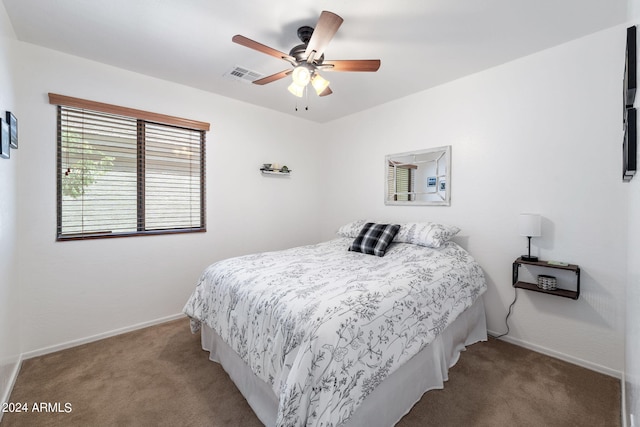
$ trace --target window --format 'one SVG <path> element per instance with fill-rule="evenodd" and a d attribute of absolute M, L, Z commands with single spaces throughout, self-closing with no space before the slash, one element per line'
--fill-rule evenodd
<path fill-rule="evenodd" d="M 57 105 L 57 150 L 57 239 L 62 240 L 205 231 L 205 131 L 209 129 L 209 124 L 51 94 L 50 103 Z"/>
<path fill-rule="evenodd" d="M 401 164 L 394 162 L 389 163 L 387 182 L 388 184 L 388 194 L 393 196 L 393 201 L 411 201 L 415 198 L 414 189 L 415 173 L 416 165 L 411 165 Z"/>
<path fill-rule="evenodd" d="M 406 167 L 400 166 L 396 168 L 396 201 L 411 201 L 413 196 L 412 174 L 413 170 Z"/>

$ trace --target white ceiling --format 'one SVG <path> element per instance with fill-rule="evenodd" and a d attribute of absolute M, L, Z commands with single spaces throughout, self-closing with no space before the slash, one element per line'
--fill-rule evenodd
<path fill-rule="evenodd" d="M 200 89 L 318 122 L 325 122 L 400 98 L 618 24 L 626 22 L 626 0 L 270 0 L 223 1 L 215 0 L 2 0 L 19 40 Z M 268 75 L 290 68 L 286 62 L 233 43 L 232 35 L 239 34 L 286 53 L 300 42 L 295 32 L 302 25 L 314 26 L 322 10 L 330 10 L 345 20 L 325 52 L 326 59 L 381 59 L 382 66 L 377 73 L 322 73 L 331 83 L 332 95 L 320 98 L 311 91 L 308 98 L 296 98 L 287 91 L 288 78 L 263 86 L 234 81 L 223 76 L 236 65 Z"/>

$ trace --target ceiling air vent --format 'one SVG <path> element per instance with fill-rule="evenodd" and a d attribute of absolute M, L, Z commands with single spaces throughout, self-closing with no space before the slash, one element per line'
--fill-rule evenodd
<path fill-rule="evenodd" d="M 225 73 L 224 76 L 225 77 L 232 80 L 241 81 L 246 83 L 250 83 L 264 76 L 259 73 L 240 66 L 235 66 L 230 70 Z"/>

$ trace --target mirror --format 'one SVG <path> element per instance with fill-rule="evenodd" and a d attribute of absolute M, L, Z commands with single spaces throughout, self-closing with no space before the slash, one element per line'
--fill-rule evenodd
<path fill-rule="evenodd" d="M 450 206 L 450 198 L 451 146 L 444 146 L 429 149 L 389 155 L 385 156 L 385 180 L 386 184 L 385 193 L 385 205 L 437 205 Z"/>

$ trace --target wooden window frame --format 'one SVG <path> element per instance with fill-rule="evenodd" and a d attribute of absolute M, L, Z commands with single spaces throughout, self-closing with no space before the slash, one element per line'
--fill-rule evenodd
<path fill-rule="evenodd" d="M 155 113 L 61 95 L 49 93 L 49 103 L 57 106 L 57 170 L 56 174 L 57 182 L 57 226 L 56 241 L 63 241 L 107 238 L 200 232 L 206 232 L 206 193 L 205 183 L 206 157 L 205 153 L 206 137 L 205 132 L 210 130 L 210 123 L 203 122 Z M 144 158 L 145 142 L 146 138 L 144 134 L 145 124 L 183 128 L 190 131 L 197 131 L 200 135 L 200 150 L 199 171 L 200 181 L 199 185 L 200 201 L 200 227 L 153 230 L 145 230 L 145 174 L 144 161 L 139 163 L 136 174 L 137 178 L 137 231 L 112 233 L 108 232 L 102 233 L 89 232 L 77 234 L 62 234 L 62 160 L 61 119 L 60 115 L 61 107 L 69 107 L 94 112 L 121 116 L 136 120 L 137 124 L 136 140 L 138 159 Z"/>

